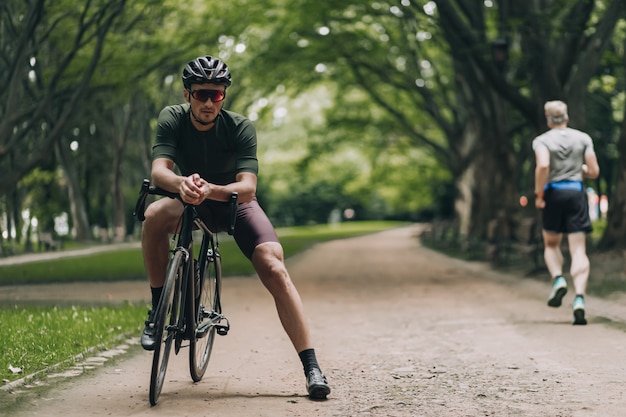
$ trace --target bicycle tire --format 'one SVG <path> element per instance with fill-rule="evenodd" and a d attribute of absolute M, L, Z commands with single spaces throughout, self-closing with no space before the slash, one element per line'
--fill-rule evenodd
<path fill-rule="evenodd" d="M 168 266 L 165 283 L 162 292 L 161 298 L 154 317 L 156 329 L 156 333 L 155 337 L 158 342 L 155 347 L 151 371 L 149 398 L 151 406 L 156 405 L 162 389 L 172 346 L 178 334 L 177 323 L 180 315 L 181 289 L 181 279 L 185 263 L 184 254 L 180 251 L 176 251 L 170 261 Z"/>
<path fill-rule="evenodd" d="M 200 381 L 205 374 L 212 351 L 216 333 L 215 324 L 220 321 L 221 313 L 220 293 L 221 287 L 221 259 L 218 251 L 215 250 L 206 257 L 206 261 L 202 276 L 200 278 L 200 292 L 196 301 L 196 310 L 195 337 L 190 340 L 189 362 L 191 377 L 194 382 Z"/>

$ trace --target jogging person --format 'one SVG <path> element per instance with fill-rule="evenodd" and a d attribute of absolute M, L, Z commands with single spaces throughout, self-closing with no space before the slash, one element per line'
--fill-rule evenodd
<path fill-rule="evenodd" d="M 570 273 L 576 294 L 573 303 L 573 325 L 584 325 L 588 323 L 585 317 L 585 296 L 590 269 L 590 264 L 586 251 L 586 233 L 591 232 L 592 228 L 588 207 L 587 197 L 583 187 L 583 178 L 598 178 L 599 168 L 591 137 L 586 133 L 568 127 L 567 105 L 561 101 L 547 101 L 544 106 L 545 116 L 550 130 L 535 138 L 532 144 L 536 159 L 535 182 L 535 207 L 542 210 L 544 257 L 548 269 L 553 279 L 551 292 L 547 304 L 551 307 L 559 307 L 568 289 L 566 280 L 563 274 L 563 256 L 560 248 L 563 234 L 567 234 L 571 260 Z"/>
<path fill-rule="evenodd" d="M 280 320 L 303 364 L 308 394 L 311 399 L 325 399 L 331 390 L 318 364 L 300 296 L 292 281 L 284 263 L 283 249 L 271 223 L 255 197 L 258 167 L 256 129 L 247 118 L 223 108 L 227 87 L 231 86 L 231 75 L 226 63 L 212 56 L 200 56 L 187 64 L 182 73 L 185 103 L 165 107 L 159 114 L 155 143 L 152 150 L 152 162 L 151 179 L 153 184 L 168 191 L 179 193 L 185 202 L 196 205 L 199 214 L 212 231 L 225 231 L 228 224 L 228 200 L 233 192 L 238 192 L 238 206 L 234 238 L 242 252 L 252 263 L 263 284 L 273 296 Z M 147 207 L 142 232 L 142 247 L 145 265 L 152 293 L 152 311 L 156 311 L 165 278 L 169 251 L 168 235 L 175 232 L 183 209 L 182 203 L 174 199 L 164 198 L 156 201 Z M 141 344 L 145 350 L 154 350 L 156 342 L 153 321 L 150 313 L 141 337 Z"/>

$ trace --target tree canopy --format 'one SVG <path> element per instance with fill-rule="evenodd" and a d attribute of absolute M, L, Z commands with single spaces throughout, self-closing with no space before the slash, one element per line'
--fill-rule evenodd
<path fill-rule="evenodd" d="M 569 104 L 572 125 L 588 131 L 595 140 L 603 175 L 593 186 L 612 200 L 606 246 L 626 245 L 626 202 L 624 166 L 619 163 L 624 146 L 624 2 L 620 0 L 558 0 L 534 1 L 412 0 L 388 1 L 272 0 L 264 3 L 236 0 L 213 7 L 207 2 L 92 0 L 77 3 L 66 0 L 6 0 L 0 7 L 0 199 L 4 204 L 3 232 L 21 231 L 22 213 L 27 204 L 44 227 L 52 227 L 55 217 L 67 212 L 74 237 L 90 240 L 99 230 L 104 238 L 125 239 L 136 226 L 130 214 L 141 179 L 149 175 L 150 153 L 156 115 L 163 106 L 183 100 L 179 74 L 186 61 L 201 54 L 215 54 L 227 62 L 234 76 L 225 107 L 249 116 L 258 126 L 261 167 L 258 196 L 279 225 L 327 221 L 330 213 L 353 209 L 357 218 L 402 218 L 416 220 L 434 217 L 456 217 L 462 235 L 482 235 L 489 220 L 503 211 L 514 217 L 520 210 L 519 195 L 533 193 L 531 139 L 545 129 L 542 106 L 547 99 L 562 99 Z"/>

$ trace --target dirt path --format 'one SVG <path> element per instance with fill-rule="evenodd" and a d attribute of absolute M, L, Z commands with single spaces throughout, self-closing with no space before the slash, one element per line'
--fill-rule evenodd
<path fill-rule="evenodd" d="M 571 291 L 560 309 L 549 309 L 545 304 L 549 283 L 494 273 L 483 266 L 450 259 L 419 246 L 413 226 L 371 236 L 328 242 L 289 260 L 290 271 L 305 301 L 319 358 L 334 390 L 326 402 L 313 402 L 304 397 L 304 378 L 298 360 L 277 319 L 273 303 L 256 278 L 239 278 L 226 281 L 224 307 L 233 327 L 228 336 L 217 340 L 207 375 L 201 383 L 193 384 L 188 374 L 186 350 L 171 363 L 159 405 L 150 408 L 147 395 L 151 356 L 133 341 L 127 353 L 90 373 L 67 381 L 31 401 L 13 416 L 212 416 L 231 417 L 329 416 L 437 416 L 494 416 L 609 417 L 626 415 L 626 397 L 624 393 L 626 336 L 621 323 L 626 322 L 626 311 L 622 305 L 588 297 L 588 326 L 571 326 Z M 117 297 L 147 297 L 145 285 L 131 285 L 118 294 L 110 283 L 108 288 L 89 289 L 87 293 L 113 300 Z M 71 292 L 78 298 L 82 292 L 76 286 Z M 23 296 L 15 288 L 12 297 Z"/>

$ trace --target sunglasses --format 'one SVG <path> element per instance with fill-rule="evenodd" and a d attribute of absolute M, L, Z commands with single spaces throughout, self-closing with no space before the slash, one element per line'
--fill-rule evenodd
<path fill-rule="evenodd" d="M 188 90 L 193 98 L 203 103 L 210 99 L 213 102 L 220 102 L 224 100 L 226 96 L 226 92 L 221 90 L 203 89 L 196 90 Z"/>

